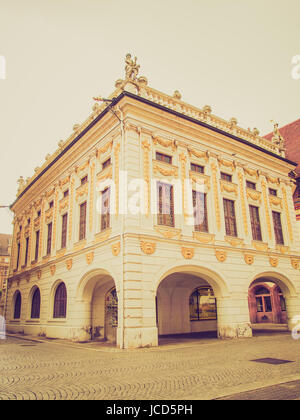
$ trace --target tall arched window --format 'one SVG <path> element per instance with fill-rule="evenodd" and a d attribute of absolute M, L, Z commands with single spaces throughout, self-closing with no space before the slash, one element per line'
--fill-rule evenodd
<path fill-rule="evenodd" d="M 35 318 L 36 319 L 40 317 L 40 293 L 39 288 L 36 288 L 34 292 L 32 297 L 31 314 L 31 318 Z"/>
<path fill-rule="evenodd" d="M 21 294 L 18 290 L 15 295 L 14 306 L 14 319 L 20 319 L 21 311 Z"/>
<path fill-rule="evenodd" d="M 67 292 L 65 284 L 63 282 L 58 285 L 58 286 L 55 293 L 54 304 L 54 308 L 53 317 L 56 318 L 64 318 L 66 317 L 67 297 Z"/>
<path fill-rule="evenodd" d="M 214 294 L 213 289 L 209 287 L 199 287 L 191 294 L 189 302 L 190 308 L 190 321 L 211 320 L 217 320 L 217 315 L 216 300 Z"/>

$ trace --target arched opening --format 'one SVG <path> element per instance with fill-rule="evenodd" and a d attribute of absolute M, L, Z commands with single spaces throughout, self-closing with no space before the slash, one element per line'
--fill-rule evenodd
<path fill-rule="evenodd" d="M 207 269 L 198 267 L 179 267 L 171 271 L 161 280 L 157 289 L 156 303 L 157 307 L 157 324 L 158 328 L 159 344 L 163 344 L 168 339 L 187 339 L 208 338 L 212 337 L 217 338 L 218 334 L 218 324 L 217 315 L 218 297 L 222 297 L 228 294 L 225 284 L 221 278 L 216 274 Z"/>
<path fill-rule="evenodd" d="M 284 331 L 288 329 L 287 298 L 292 294 L 291 285 L 282 278 L 278 278 L 273 274 L 265 274 L 265 275 L 257 277 L 250 285 L 248 293 L 248 299 L 250 320 L 253 330 L 256 331 L 269 330 Z"/>
<path fill-rule="evenodd" d="M 82 278 L 77 291 L 77 299 L 83 303 L 84 309 L 85 319 L 83 320 L 87 334 L 86 339 L 99 342 L 108 342 L 113 344 L 117 343 L 118 314 L 118 301 L 117 292 L 114 280 L 110 274 L 104 270 L 95 270 L 88 273 Z"/>
<path fill-rule="evenodd" d="M 40 317 L 40 308 L 41 302 L 40 291 L 38 287 L 34 287 L 33 292 L 32 290 L 31 309 L 31 318 L 34 319 L 39 319 Z"/>
<path fill-rule="evenodd" d="M 21 316 L 21 308 L 22 300 L 20 291 L 16 291 L 14 295 L 13 303 L 15 304 L 13 305 L 14 311 L 14 318 L 15 320 L 19 320 Z"/>

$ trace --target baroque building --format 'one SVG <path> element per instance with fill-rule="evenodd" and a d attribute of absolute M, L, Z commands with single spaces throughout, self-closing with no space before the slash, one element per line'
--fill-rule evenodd
<path fill-rule="evenodd" d="M 250 288 L 259 283 L 271 283 L 279 287 L 286 305 L 286 321 L 289 329 L 294 328 L 294 316 L 300 313 L 300 244 L 293 203 L 291 173 L 297 165 L 287 158 L 283 146 L 259 136 L 258 129 L 246 130 L 238 126 L 236 118 L 226 121 L 214 115 L 210 107 L 197 108 L 184 102 L 178 90 L 171 96 L 150 88 L 146 77 L 138 76 L 139 67 L 129 53 L 126 57 L 125 78 L 117 80 L 114 92 L 107 99 L 96 97 L 92 112 L 84 123 L 74 125 L 73 132 L 67 140 L 59 142 L 57 150 L 25 181 L 21 176 L 17 197 L 11 208 L 15 214 L 11 264 L 6 311 L 7 330 L 13 332 L 76 340 L 112 340 L 120 349 L 158 345 L 158 335 L 164 335 L 215 330 L 220 338 L 252 337 L 248 297 Z"/>
<path fill-rule="evenodd" d="M 0 315 L 2 316 L 4 313 L 4 309 L 6 300 L 7 280 L 9 272 L 10 261 L 11 243 L 11 235 L 7 234 L 0 234 Z"/>

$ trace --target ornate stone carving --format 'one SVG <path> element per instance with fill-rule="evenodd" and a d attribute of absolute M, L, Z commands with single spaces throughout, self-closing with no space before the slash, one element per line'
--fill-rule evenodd
<path fill-rule="evenodd" d="M 272 267 L 277 267 L 278 265 L 279 260 L 278 259 L 277 257 L 269 257 L 269 262 Z"/>
<path fill-rule="evenodd" d="M 111 245 L 112 254 L 115 256 L 118 256 L 120 252 L 121 247 L 121 243 L 119 242 L 116 243 Z"/>
<path fill-rule="evenodd" d="M 126 56 L 125 61 L 125 76 L 126 80 L 136 80 L 139 71 L 140 65 L 137 65 L 137 58 L 136 56 L 133 60 L 131 54 L 128 53 Z"/>
<path fill-rule="evenodd" d="M 41 270 L 37 270 L 37 272 L 36 272 L 38 280 L 40 280 L 42 275 L 42 271 Z"/>
<path fill-rule="evenodd" d="M 153 165 L 153 169 L 154 173 L 155 173 L 159 172 L 161 175 L 166 176 L 173 176 L 177 177 L 178 175 L 178 170 L 175 166 L 174 168 L 172 165 L 170 169 L 165 167 L 164 166 L 159 164 L 156 161 Z"/>
<path fill-rule="evenodd" d="M 230 245 L 234 247 L 241 246 L 244 242 L 244 240 L 243 239 L 227 236 L 225 237 L 225 241 L 229 243 Z"/>
<path fill-rule="evenodd" d="M 219 232 L 221 228 L 221 218 L 220 209 L 218 192 L 217 175 L 217 168 L 215 164 L 214 163 L 211 165 L 212 171 L 212 178 L 214 195 L 215 213 L 216 216 L 217 228 Z"/>
<path fill-rule="evenodd" d="M 86 261 L 89 266 L 93 261 L 94 257 L 94 251 L 92 251 L 90 252 L 85 255 L 86 257 Z"/>
<path fill-rule="evenodd" d="M 245 262 L 249 265 L 252 265 L 254 262 L 254 255 L 248 254 L 244 254 L 244 258 Z"/>
<path fill-rule="evenodd" d="M 221 262 L 225 262 L 227 258 L 227 252 L 223 250 L 217 250 L 216 248 L 215 253 L 215 255 L 218 261 Z"/>
<path fill-rule="evenodd" d="M 68 259 L 65 261 L 67 270 L 71 270 L 73 261 L 72 262 L 72 258 Z"/>
<path fill-rule="evenodd" d="M 50 265 L 50 271 L 52 276 L 55 274 L 56 270 L 56 266 L 57 265 L 54 264 Z"/>
<path fill-rule="evenodd" d="M 204 244 L 214 243 L 215 236 L 214 234 L 204 233 L 197 232 L 193 232 L 193 238 Z"/>
<path fill-rule="evenodd" d="M 190 248 L 182 247 L 181 250 L 181 252 L 184 258 L 187 259 L 192 259 L 194 256 L 195 252 L 194 248 Z"/>
<path fill-rule="evenodd" d="M 152 242 L 142 241 L 140 241 L 140 247 L 144 254 L 150 255 L 154 253 L 156 249 L 156 244 Z"/>
<path fill-rule="evenodd" d="M 300 268 L 300 259 L 294 258 L 292 258 L 290 259 L 292 267 L 297 270 Z"/>
<path fill-rule="evenodd" d="M 163 236 L 168 239 L 171 239 L 175 237 L 177 235 L 179 239 L 181 236 L 181 230 L 179 229 L 164 227 L 155 226 L 154 229 Z"/>

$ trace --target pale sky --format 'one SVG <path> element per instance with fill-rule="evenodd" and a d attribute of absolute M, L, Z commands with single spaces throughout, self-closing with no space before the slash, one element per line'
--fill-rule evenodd
<path fill-rule="evenodd" d="M 175 90 L 179 90 L 184 101 L 201 108 L 207 104 L 211 106 L 214 114 L 226 119 L 237 117 L 239 126 L 259 129 L 262 135 L 269 133 L 273 127 L 269 120 L 275 120 L 282 126 L 300 118 L 300 81 L 292 78 L 292 58 L 300 53 L 300 0 L 65 0 L 0 0 L 0 55 L 6 59 L 5 80 L 0 77 L 0 126 L 1 160 L 0 164 L 1 186 L 0 205 L 9 205 L 16 199 L 17 180 L 22 174 L 25 178 L 32 175 L 35 167 L 41 166 L 47 154 L 56 151 L 58 141 L 67 138 L 72 132 L 73 125 L 84 121 L 90 113 L 94 102 L 91 97 L 101 94 L 106 97 L 113 91 L 115 80 L 124 77 L 124 59 L 127 52 L 138 57 L 141 75 L 146 76 L 151 87 L 172 95 Z M 12 233 L 11 218 L 7 209 L 0 209 L 0 233 Z"/>

